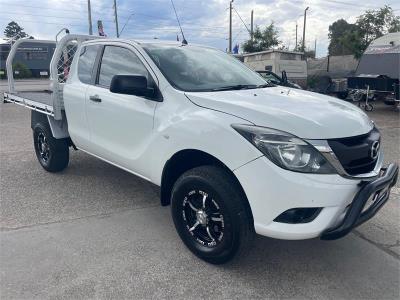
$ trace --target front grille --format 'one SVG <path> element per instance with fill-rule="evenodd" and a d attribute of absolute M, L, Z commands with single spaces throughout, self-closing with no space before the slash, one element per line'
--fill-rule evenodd
<path fill-rule="evenodd" d="M 352 137 L 328 140 L 329 145 L 339 160 L 346 172 L 351 175 L 355 175 L 367 173 L 372 171 L 375 167 L 378 158 L 372 158 L 371 154 L 373 142 L 380 141 L 380 134 L 378 130 L 374 127 L 368 134 Z"/>

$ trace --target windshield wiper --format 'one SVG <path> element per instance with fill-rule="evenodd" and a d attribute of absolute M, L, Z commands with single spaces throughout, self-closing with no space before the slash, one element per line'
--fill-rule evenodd
<path fill-rule="evenodd" d="M 258 88 L 258 85 L 240 84 L 237 85 L 225 86 L 212 89 L 212 91 L 218 91 L 233 90 L 250 89 Z"/>
<path fill-rule="evenodd" d="M 264 84 L 260 85 L 259 85 L 255 88 L 261 88 L 270 87 L 274 87 L 275 85 L 269 82 L 269 83 Z"/>

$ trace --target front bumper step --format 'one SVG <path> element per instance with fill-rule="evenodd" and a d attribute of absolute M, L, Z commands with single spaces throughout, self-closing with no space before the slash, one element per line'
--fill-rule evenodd
<path fill-rule="evenodd" d="M 399 172 L 399 168 L 397 164 L 392 163 L 385 169 L 381 169 L 381 176 L 370 182 L 366 182 L 358 192 L 348 209 L 342 222 L 335 227 L 324 231 L 321 236 L 321 240 L 334 240 L 342 237 L 346 235 L 354 228 L 360 225 L 373 217 L 383 206 L 389 198 L 391 188 L 396 184 Z M 366 209 L 363 208 L 371 197 L 374 197 L 371 205 Z"/>

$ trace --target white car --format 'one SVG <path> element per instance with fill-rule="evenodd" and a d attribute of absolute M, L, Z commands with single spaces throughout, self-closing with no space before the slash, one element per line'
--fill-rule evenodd
<path fill-rule="evenodd" d="M 337 239 L 347 234 L 355 227 L 371 218 L 389 198 L 390 188 L 397 182 L 398 166 L 392 163 L 384 170 L 380 133 L 366 114 L 353 105 L 328 96 L 280 86 L 269 86 L 260 76 L 226 53 L 207 47 L 155 41 L 142 42 L 114 39 L 95 39 L 80 43 L 68 74 L 68 81 L 63 85 L 61 114 L 55 114 L 56 106 L 45 107 L 50 113 L 44 114 L 39 104 L 28 103 L 29 99 L 25 99 L 26 106 L 36 105 L 32 115 L 32 124 L 34 144 L 38 160 L 45 170 L 52 172 L 62 171 L 68 164 L 70 146 L 88 153 L 147 180 L 161 187 L 161 205 L 170 205 L 176 229 L 183 242 L 194 254 L 208 262 L 218 264 L 226 262 L 245 249 L 250 247 L 254 233 L 278 239 Z M 6 101 L 19 102 L 21 95 L 5 93 Z"/>

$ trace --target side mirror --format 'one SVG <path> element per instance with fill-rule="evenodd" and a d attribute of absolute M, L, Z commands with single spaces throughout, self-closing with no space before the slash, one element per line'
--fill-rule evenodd
<path fill-rule="evenodd" d="M 140 75 L 114 75 L 112 79 L 110 87 L 110 91 L 114 93 L 133 95 L 146 97 L 150 97 L 154 96 L 155 90 L 147 87 L 147 77 Z"/>

